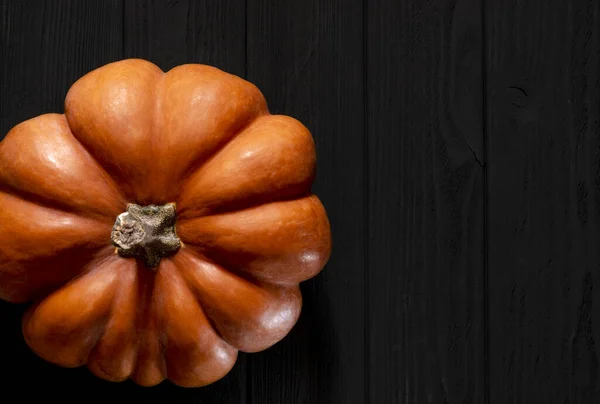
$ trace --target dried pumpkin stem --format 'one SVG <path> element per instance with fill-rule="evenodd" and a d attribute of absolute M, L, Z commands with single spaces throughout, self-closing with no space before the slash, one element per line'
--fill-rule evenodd
<path fill-rule="evenodd" d="M 141 259 L 147 267 L 155 270 L 158 266 L 161 259 L 173 255 L 179 250 L 181 243 L 175 231 L 176 215 L 175 205 L 171 203 L 160 206 L 142 206 L 134 204 L 128 204 L 127 211 L 118 216 L 113 227 L 111 237 L 112 243 L 117 247 L 117 251 L 120 257 Z"/>

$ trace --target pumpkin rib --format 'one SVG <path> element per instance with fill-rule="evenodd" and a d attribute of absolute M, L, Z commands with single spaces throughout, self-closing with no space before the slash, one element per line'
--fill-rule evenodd
<path fill-rule="evenodd" d="M 83 355 L 84 359 L 73 365 L 68 365 L 59 361 L 50 359 L 33 345 L 28 338 L 24 338 L 26 343 L 33 352 L 39 357 L 52 363 L 68 368 L 77 368 L 86 365 L 88 361 L 89 356 L 100 339 L 103 334 L 99 332 L 100 336 L 95 337 L 95 341 L 91 345 L 90 349 L 86 349 L 87 353 Z M 24 322 L 29 320 L 31 316 L 28 311 L 24 315 L 22 320 Z M 104 316 L 103 325 L 98 328 L 105 328 L 108 321 L 108 316 Z M 37 309 L 38 305 L 33 305 L 35 306 L 31 306 L 32 309 Z M 25 331 L 22 332 L 25 334 Z"/>
<path fill-rule="evenodd" d="M 0 183 L 0 193 L 13 197 L 40 207 L 88 219 L 97 221 L 98 223 L 105 224 L 114 223 L 114 218 L 110 218 L 105 215 L 96 215 L 92 213 L 88 213 L 66 205 L 39 196 L 32 193 L 20 192 L 12 188 L 6 186 Z"/>
<path fill-rule="evenodd" d="M 98 162 L 120 187 L 127 200 L 145 204 L 151 202 L 153 172 L 148 162 L 154 162 L 151 152 L 153 147 L 151 132 L 154 125 L 154 114 L 156 107 L 156 90 L 157 80 L 165 73 L 154 64 L 140 59 L 131 59 L 112 63 L 91 72 L 81 78 L 70 88 L 65 100 L 65 115 L 73 134 L 86 149 Z"/>
<path fill-rule="evenodd" d="M 89 364 L 89 359 L 91 354 L 95 349 L 98 344 L 104 336 L 106 332 L 108 325 L 113 314 L 115 300 L 118 293 L 119 293 L 120 287 L 117 287 L 111 301 L 110 306 L 104 320 L 103 326 L 101 328 L 102 331 L 97 335 L 96 339 L 87 353 L 85 359 L 84 364 Z M 76 281 L 76 279 L 83 276 L 88 273 L 92 272 L 94 270 L 94 266 L 90 265 L 90 270 L 84 272 L 75 277 L 72 281 Z M 103 263 L 100 261 L 94 264 L 99 266 Z M 64 285 L 68 285 L 71 281 Z M 108 256 L 106 260 L 110 259 Z"/>
<path fill-rule="evenodd" d="M 187 179 L 177 200 L 179 219 L 189 219 L 214 214 L 218 212 L 238 210 L 279 200 L 294 199 L 310 194 L 312 185 L 316 172 L 316 151 L 314 141 L 308 129 L 298 121 L 286 116 L 266 114 L 257 118 L 242 132 L 232 139 L 215 155 Z"/>
<path fill-rule="evenodd" d="M 182 276 L 182 278 L 188 288 L 194 296 L 198 305 L 206 317 L 210 325 L 216 334 L 224 341 L 228 343 L 220 332 L 213 319 L 209 314 L 207 310 L 206 305 L 197 295 L 193 287 L 190 283 L 187 277 Z M 171 259 L 171 260 L 177 267 L 177 264 Z M 177 269 L 181 272 L 179 268 Z"/>
<path fill-rule="evenodd" d="M 69 124 L 67 118 L 66 120 L 66 115 L 63 114 L 67 123 L 69 129 L 69 133 L 75 142 L 82 152 L 86 153 L 93 162 L 104 178 L 108 183 L 109 186 L 118 192 L 118 196 L 120 197 L 120 206 L 119 210 L 123 210 L 126 206 L 125 197 L 122 191 L 115 180 L 100 162 L 85 146 L 74 134 L 72 129 Z M 111 215 L 110 219 L 114 222 L 114 219 Z"/>
<path fill-rule="evenodd" d="M 93 373 L 105 379 L 112 381 L 123 381 L 130 378 L 135 368 L 137 355 L 137 342 L 135 330 L 135 322 L 139 315 L 136 310 L 139 300 L 137 293 L 138 275 L 138 263 L 133 260 L 124 260 L 119 271 L 119 284 L 111 305 L 109 319 L 101 336 L 92 349 L 86 362 L 89 370 Z M 132 354 L 129 367 L 123 371 L 123 360 L 127 364 L 127 354 Z"/>
<path fill-rule="evenodd" d="M 4 194 L 31 204 L 45 208 L 69 214 L 85 216 L 85 214 L 78 212 L 75 208 L 63 205 L 59 203 L 32 193 L 26 192 L 22 192 L 12 187 L 8 186 L 4 183 L 0 183 L 0 193 Z M 93 217 L 87 217 L 91 219 L 96 219 Z"/>
<path fill-rule="evenodd" d="M 264 109 L 257 110 L 255 115 L 250 115 L 246 120 L 242 121 L 241 125 L 233 131 L 233 135 L 223 142 L 215 149 L 211 153 L 208 157 L 203 158 L 199 156 L 190 163 L 189 167 L 181 177 L 180 183 L 184 187 L 188 179 L 196 172 L 216 157 L 227 145 L 251 126 L 255 121 L 263 116 L 271 115 L 265 100 Z M 249 82 L 244 83 L 252 87 L 253 89 L 262 95 L 260 91 L 256 86 Z M 165 73 L 165 77 L 175 69 L 182 67 L 183 66 L 178 66 Z M 233 76 L 215 67 L 212 68 L 224 74 Z M 183 65 L 184 67 L 188 65 Z"/>
<path fill-rule="evenodd" d="M 195 289 L 187 277 L 182 275 L 182 278 L 188 288 L 194 296 L 198 305 L 205 315 L 211 326 L 217 335 L 223 340 L 228 343 L 220 332 L 213 319 L 209 314 L 207 310 L 206 305 L 199 297 Z M 190 249 L 181 248 L 183 249 L 179 252 L 182 254 L 191 254 L 200 259 L 210 263 L 209 259 Z M 174 260 L 177 256 L 170 258 L 170 259 L 177 268 L 181 276 L 182 270 L 178 264 Z M 255 284 L 257 284 L 258 280 L 254 280 Z"/>
<path fill-rule="evenodd" d="M 293 195 L 282 195 L 267 199 L 259 197 L 252 199 L 243 200 L 238 203 L 233 203 L 216 207 L 205 214 L 190 216 L 179 217 L 178 222 L 184 222 L 193 221 L 197 219 L 213 217 L 241 212 L 254 209 L 258 209 L 272 204 L 279 203 L 293 202 L 314 196 L 314 194 L 310 191 L 301 191 Z"/>
<path fill-rule="evenodd" d="M 86 153 L 93 159 L 96 164 L 102 171 L 106 176 L 112 183 L 117 184 L 118 182 L 116 178 L 110 173 L 108 171 L 104 165 L 92 151 L 84 144 L 81 141 L 75 134 L 72 129 L 69 124 L 69 128 L 73 136 L 77 142 Z M 119 192 L 123 199 L 124 200 L 128 200 L 123 193 L 123 190 L 117 185 Z"/>
<path fill-rule="evenodd" d="M 225 142 L 222 143 L 209 157 L 205 159 L 199 158 L 195 159 L 191 165 L 181 177 L 182 188 L 185 188 L 186 184 L 192 176 L 213 160 L 218 157 L 221 151 L 226 148 L 227 145 L 237 137 L 238 137 L 254 123 L 258 119 L 269 114 L 267 110 L 266 112 L 262 112 L 254 116 L 242 125 L 239 130 L 236 130 L 233 136 Z"/>
<path fill-rule="evenodd" d="M 104 247 L 98 254 L 86 267 L 83 271 L 66 282 L 63 287 L 64 287 L 80 278 L 82 278 L 95 270 L 99 270 L 103 263 L 106 263 L 114 258 L 114 255 L 108 253 L 112 251 L 112 247 Z M 102 331 L 98 334 L 94 343 L 93 343 L 85 358 L 85 364 L 89 364 L 89 357 L 105 334 L 107 329 L 107 327 L 113 314 L 115 299 L 122 287 L 118 286 L 113 297 L 102 327 L 100 327 Z M 51 294 L 48 294 L 41 299 L 45 299 Z"/>
<path fill-rule="evenodd" d="M 157 288 L 161 293 L 156 308 L 164 343 L 163 357 L 166 364 L 166 375 L 172 382 L 182 387 L 199 387 L 213 382 L 225 376 L 235 364 L 238 351 L 224 340 L 220 336 L 212 326 L 206 313 L 190 289 L 174 263 L 170 260 L 164 260 L 161 264 L 156 276 Z"/>
<path fill-rule="evenodd" d="M 331 231 L 324 207 L 316 196 L 312 195 L 306 198 L 283 202 L 276 202 L 236 212 L 202 217 L 180 221 L 177 228 L 179 238 L 189 248 L 230 270 L 247 272 L 261 281 L 278 285 L 293 285 L 310 278 L 321 270 L 330 257 L 331 245 Z"/>
<path fill-rule="evenodd" d="M 153 154 L 159 157 L 159 161 L 169 167 L 168 171 L 157 187 L 162 188 L 164 199 L 161 203 L 173 202 L 177 196 L 174 189 L 184 185 L 188 177 L 201 167 L 258 117 L 268 113 L 268 107 L 264 96 L 256 86 L 236 76 L 214 67 L 202 65 L 187 64 L 173 68 L 164 74 L 165 84 L 158 95 L 160 107 L 159 139 L 162 143 L 159 148 L 155 148 Z"/>
<path fill-rule="evenodd" d="M 252 273 L 243 271 L 236 268 L 230 268 L 223 265 L 216 260 L 212 259 L 204 252 L 192 245 L 184 245 L 179 252 L 191 256 L 197 260 L 220 267 L 231 273 L 231 274 L 244 281 L 252 284 L 258 287 L 260 287 L 264 285 L 279 286 L 280 284 L 268 282 L 253 275 Z M 296 283 L 291 283 L 289 284 L 283 284 L 283 286 L 293 285 Z M 172 260 L 177 257 L 171 257 Z"/>
<path fill-rule="evenodd" d="M 100 168 L 113 183 L 117 184 L 119 183 L 115 175 L 110 173 L 108 169 L 100 160 L 96 154 L 90 148 L 90 147 L 85 145 L 74 133 L 73 129 L 70 127 L 72 133 L 75 138 L 79 144 L 90 156 L 96 163 Z M 123 199 L 123 200 L 128 201 L 132 200 L 133 198 L 125 196 L 125 192 L 118 185 L 117 188 Z M 127 202 L 122 209 L 122 211 L 125 211 Z"/>
<path fill-rule="evenodd" d="M 0 281 L 0 297 L 13 302 L 26 302 L 55 290 L 81 273 L 86 266 L 97 257 L 103 256 L 110 239 L 110 227 L 98 221 L 35 204 L 17 197 L 0 192 L 0 202 L 3 208 L 14 213 L 9 217 L 4 210 L 0 210 Z M 58 268 L 51 274 L 46 268 Z M 56 241 L 51 244 L 47 243 L 48 237 Z M 23 281 L 30 278 L 29 282 Z"/>
<path fill-rule="evenodd" d="M 94 270 L 94 265 L 97 265 L 108 259 L 112 256 L 113 248 L 108 246 L 104 246 L 97 249 L 97 250 L 85 265 L 82 266 L 82 270 L 66 280 L 59 285 L 52 289 L 50 289 L 38 295 L 31 305 L 36 305 L 44 300 L 54 293 L 83 276 L 84 276 Z"/>
<path fill-rule="evenodd" d="M 86 153 L 87 153 L 94 162 L 97 167 L 102 173 L 106 180 L 119 194 L 121 201 L 119 210 L 124 211 L 127 205 L 125 196 L 119 186 L 115 178 L 113 178 L 110 174 L 100 162 L 96 158 L 74 135 L 70 127 L 69 128 L 71 134 L 76 141 L 78 146 Z M 111 223 L 114 222 L 114 217 L 109 217 Z"/>
<path fill-rule="evenodd" d="M 141 266 L 138 261 L 138 275 L 140 279 L 138 287 L 138 300 L 140 304 L 137 311 L 137 315 L 135 320 L 136 330 L 141 330 L 136 346 L 136 353 L 132 372 L 130 378 L 140 385 L 147 386 L 153 386 L 158 384 L 167 378 L 166 364 L 162 346 L 162 339 L 156 311 L 155 292 L 156 294 L 156 282 L 155 275 Z M 148 374 L 148 368 L 159 373 L 157 375 Z M 158 347 L 158 351 L 153 351 L 155 342 Z"/>
<path fill-rule="evenodd" d="M 188 277 L 182 276 L 183 279 L 187 286 L 195 297 L 197 302 L 216 334 L 227 343 L 229 344 L 229 342 L 222 334 L 213 318 L 210 314 L 209 305 L 205 303 Z M 227 268 L 226 271 L 241 280 L 252 284 L 257 287 L 273 286 L 292 286 L 295 284 L 285 285 L 279 285 L 272 283 L 270 284 L 255 277 L 250 273 L 241 271 L 237 269 L 233 269 Z M 190 255 L 196 258 L 196 259 L 215 266 L 221 266 L 198 251 L 191 248 L 182 247 L 180 253 L 170 259 L 177 267 L 180 273 L 185 271 L 181 269 L 181 265 L 175 262 L 180 254 Z M 235 346 L 233 347 L 241 351 L 242 350 Z"/>
<path fill-rule="evenodd" d="M 96 164 L 102 171 L 118 189 L 123 200 L 126 199 L 122 189 L 116 185 L 118 182 L 113 173 L 112 175 L 105 166 L 90 148 L 85 145 L 81 140 L 75 136 L 70 124 L 69 123 L 69 128 L 73 136 L 77 141 L 77 142 L 88 155 L 94 160 Z M 151 125 L 151 133 L 148 140 L 152 145 L 152 149 L 157 147 L 155 144 L 161 124 L 158 123 L 160 116 L 159 112 L 161 105 L 161 96 L 154 96 L 154 104 L 152 109 L 152 119 L 153 125 Z M 164 91 L 164 84 L 166 76 L 163 72 L 163 75 L 155 81 L 153 92 L 155 95 L 160 94 L 161 91 Z M 126 207 L 126 203 L 123 203 L 122 212 L 124 212 Z M 136 198 L 129 198 L 130 200 Z"/>
<path fill-rule="evenodd" d="M 2 195 L 7 196 L 14 199 L 18 202 L 27 204 L 32 205 L 37 209 L 47 210 L 51 212 L 54 212 L 59 214 L 71 216 L 75 218 L 81 219 L 92 223 L 96 223 L 101 226 L 107 226 L 107 224 L 100 221 L 94 218 L 83 217 L 82 215 L 79 215 L 75 212 L 70 212 L 57 208 L 51 206 L 47 206 L 41 205 L 22 197 L 22 196 L 17 194 L 7 193 L 0 189 L 0 200 L 2 197 Z M 107 232 L 107 241 L 110 242 L 110 232 Z M 110 229 L 112 227 L 105 227 L 106 229 Z"/>
<path fill-rule="evenodd" d="M 44 207 L 50 207 L 64 212 L 76 214 L 105 222 L 109 220 L 125 205 L 124 198 L 117 185 L 104 169 L 74 136 L 65 116 L 58 114 L 45 114 L 25 121 L 14 127 L 0 144 L 0 190 L 4 192 Z M 88 180 L 88 191 L 84 193 L 74 192 L 73 181 Z M 44 169 L 53 180 L 42 179 L 30 171 L 32 165 L 38 165 L 38 170 Z M 95 199 L 89 199 L 89 185 L 97 188 Z M 75 170 L 85 170 L 83 176 L 68 173 L 78 172 Z M 33 144 L 25 149 L 22 144 L 26 141 Z M 24 165 L 24 158 L 29 158 L 28 163 Z M 18 158 L 13 155 L 19 153 Z"/>
<path fill-rule="evenodd" d="M 39 356 L 51 362 L 67 367 L 78 367 L 86 364 L 90 354 L 104 333 L 111 314 L 111 306 L 118 287 L 118 263 L 112 256 L 103 256 L 89 263 L 85 273 L 73 279 L 53 293 L 39 300 L 29 308 L 22 320 L 23 334 L 28 345 Z M 84 315 L 79 320 L 84 322 L 86 326 L 76 325 L 71 332 L 63 330 L 65 323 L 60 316 L 61 311 L 51 310 L 56 304 L 64 310 L 75 310 L 76 315 Z M 80 296 L 73 291 L 86 283 L 88 288 L 95 287 L 89 292 L 96 294 L 98 307 L 83 306 L 80 301 L 91 295 Z M 112 289 L 113 294 L 110 298 L 110 304 L 100 303 L 102 298 Z M 39 313 L 40 308 L 47 311 L 46 315 L 60 314 L 57 318 L 49 318 Z M 98 279 L 105 281 L 103 291 L 93 290 L 99 285 Z M 93 340 L 85 342 L 85 335 L 93 335 Z M 72 337 L 73 331 L 80 331 L 83 335 Z M 64 332 L 62 336 L 57 335 L 56 331 Z M 71 344 L 84 344 L 75 348 Z M 111 277 L 107 280 L 102 278 L 107 276 Z M 78 353 L 76 348 L 83 348 Z M 57 352 L 58 347 L 63 350 Z M 77 306 L 82 306 L 78 311 Z"/>
<path fill-rule="evenodd" d="M 91 258 L 88 261 L 82 268 L 84 268 L 79 272 L 74 274 L 72 277 L 68 278 L 59 285 L 57 285 L 53 288 L 47 289 L 43 292 L 37 295 L 34 304 L 42 301 L 65 286 L 81 277 L 82 277 L 94 270 L 94 262 L 96 266 L 97 265 L 106 259 L 110 258 L 113 254 L 114 248 L 110 246 L 103 246 L 97 248 L 92 254 Z"/>
<path fill-rule="evenodd" d="M 302 301 L 298 285 L 284 286 L 265 283 L 254 283 L 197 255 L 193 251 L 187 250 L 173 258 L 172 261 L 213 327 L 215 332 L 227 343 L 236 349 L 245 352 L 257 352 L 268 348 L 286 336 L 297 321 L 301 311 Z"/>

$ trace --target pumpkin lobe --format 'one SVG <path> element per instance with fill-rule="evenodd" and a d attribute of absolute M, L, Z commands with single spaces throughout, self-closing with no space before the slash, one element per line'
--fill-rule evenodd
<path fill-rule="evenodd" d="M 162 258 L 175 254 L 181 248 L 181 243 L 175 231 L 176 217 L 175 203 L 159 206 L 154 205 L 142 206 L 135 204 L 128 204 L 127 211 L 118 216 L 112 229 L 111 238 L 112 244 L 117 247 L 117 253 L 124 258 L 140 258 L 149 269 L 156 270 Z"/>

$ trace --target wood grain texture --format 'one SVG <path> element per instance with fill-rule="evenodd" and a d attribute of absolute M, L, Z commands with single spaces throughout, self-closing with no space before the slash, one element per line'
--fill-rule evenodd
<path fill-rule="evenodd" d="M 1 15 L 1 29 L 0 52 L 2 56 L 0 104 L 1 111 L 0 136 L 4 137 L 10 128 L 24 120 L 49 112 L 62 112 L 66 93 L 72 83 L 88 71 L 122 57 L 122 2 L 113 0 L 105 1 L 22 1 L 4 1 L 0 3 Z M 42 393 L 47 397 L 59 398 L 65 402 L 74 402 L 80 397 L 72 387 L 76 386 L 87 391 L 101 391 L 106 384 L 92 376 L 86 368 L 64 369 L 50 364 L 38 358 L 25 343 L 21 331 L 21 319 L 25 306 L 15 306 L 0 301 L 0 320 L 3 324 L 0 336 L 0 346 L 4 347 L 2 355 L 3 365 L 0 370 L 4 396 L 9 397 L 17 396 L 21 401 L 32 401 Z"/>
<path fill-rule="evenodd" d="M 205 389 L 180 389 L 168 383 L 144 390 L 131 383 L 105 383 L 84 369 L 63 369 L 37 358 L 25 344 L 20 330 L 23 307 L 0 302 L 3 396 L 19 395 L 21 401 L 32 401 L 42 392 L 47 398 L 80 403 L 78 387 L 104 402 L 130 396 L 143 403 L 361 404 L 432 403 L 549 403 L 590 404 L 600 402 L 600 249 L 600 5 L 597 1 L 387 0 L 274 1 L 268 0 L 77 0 L 45 1 L 0 0 L 0 116 L 0 138 L 19 122 L 46 112 L 63 112 L 64 95 L 75 80 L 96 67 L 127 57 L 144 57 L 166 70 L 184 63 L 207 63 L 251 80 L 264 92 L 273 113 L 291 114 L 307 125 L 315 137 L 318 153 L 318 173 L 314 189 L 324 203 L 331 220 L 334 244 L 331 262 L 318 277 L 302 285 L 304 305 L 300 320 L 289 336 L 266 352 L 241 356 L 229 376 Z"/>
<path fill-rule="evenodd" d="M 80 2 L 73 0 L 55 2 L 48 0 L 36 2 L 3 0 L 1 4 L 2 16 L 0 49 L 2 56 L 1 96 L 2 117 L 0 128 L 0 135 L 2 139 L 12 127 L 25 120 L 47 112 L 63 112 L 65 96 L 69 88 L 80 76 L 102 65 L 122 58 L 122 2 L 118 0 Z"/>
<path fill-rule="evenodd" d="M 245 73 L 245 26 L 246 12 L 243 2 L 232 0 L 225 1 L 217 0 L 134 0 L 124 2 L 124 53 L 127 58 L 137 57 L 151 61 L 166 71 L 181 64 L 192 63 L 208 64 L 243 77 Z M 199 389 L 183 390 L 170 383 L 163 383 L 155 388 L 143 392 L 144 402 L 163 403 L 167 402 L 184 403 L 213 403 L 234 404 L 246 402 L 246 355 L 240 352 L 236 365 L 226 377 L 211 385 Z"/>
<path fill-rule="evenodd" d="M 312 131 L 317 147 L 317 178 L 313 189 L 327 209 L 333 232 L 333 255 L 323 272 L 313 279 L 302 284 L 304 306 L 299 322 L 288 337 L 268 351 L 248 357 L 249 397 L 250 403 L 329 403 L 362 404 L 366 401 L 365 303 L 365 260 L 364 249 L 366 241 L 364 155 L 365 149 L 364 128 L 363 25 L 363 1 L 336 0 L 324 2 L 316 0 L 296 2 L 263 0 L 248 0 L 247 38 L 248 78 L 264 92 L 272 113 L 284 113 L 299 119 Z"/>
<path fill-rule="evenodd" d="M 600 352 L 600 75 L 600 3 L 591 0 L 573 2 L 531 1 L 487 2 L 486 24 L 489 151 L 489 327 L 490 403 L 600 403 L 600 376 L 598 358 Z"/>
<path fill-rule="evenodd" d="M 481 61 L 482 55 L 480 5 L 476 0 L 455 1 L 384 1 L 368 2 L 367 64 L 368 112 L 368 208 L 369 240 L 368 251 L 369 403 L 483 403 L 485 394 L 484 327 L 484 270 L 483 266 L 484 198 Z"/>
<path fill-rule="evenodd" d="M 244 1 L 234 0 L 133 0 L 125 2 L 124 35 L 125 57 L 137 57 L 146 59 L 156 64 L 165 71 L 184 63 L 202 63 L 214 66 L 241 77 L 245 76 L 245 29 L 246 13 Z"/>

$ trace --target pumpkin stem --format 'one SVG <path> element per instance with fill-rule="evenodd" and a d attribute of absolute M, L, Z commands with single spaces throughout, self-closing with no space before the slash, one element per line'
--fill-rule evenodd
<path fill-rule="evenodd" d="M 147 206 L 142 206 L 134 204 L 128 204 L 127 211 L 118 216 L 112 229 L 111 238 L 112 244 L 116 246 L 118 254 L 125 258 L 140 258 L 147 267 L 155 270 L 158 266 L 161 259 L 175 254 L 181 248 L 181 243 L 175 231 L 176 213 L 175 204 L 170 203 L 162 206 L 151 205 Z"/>

